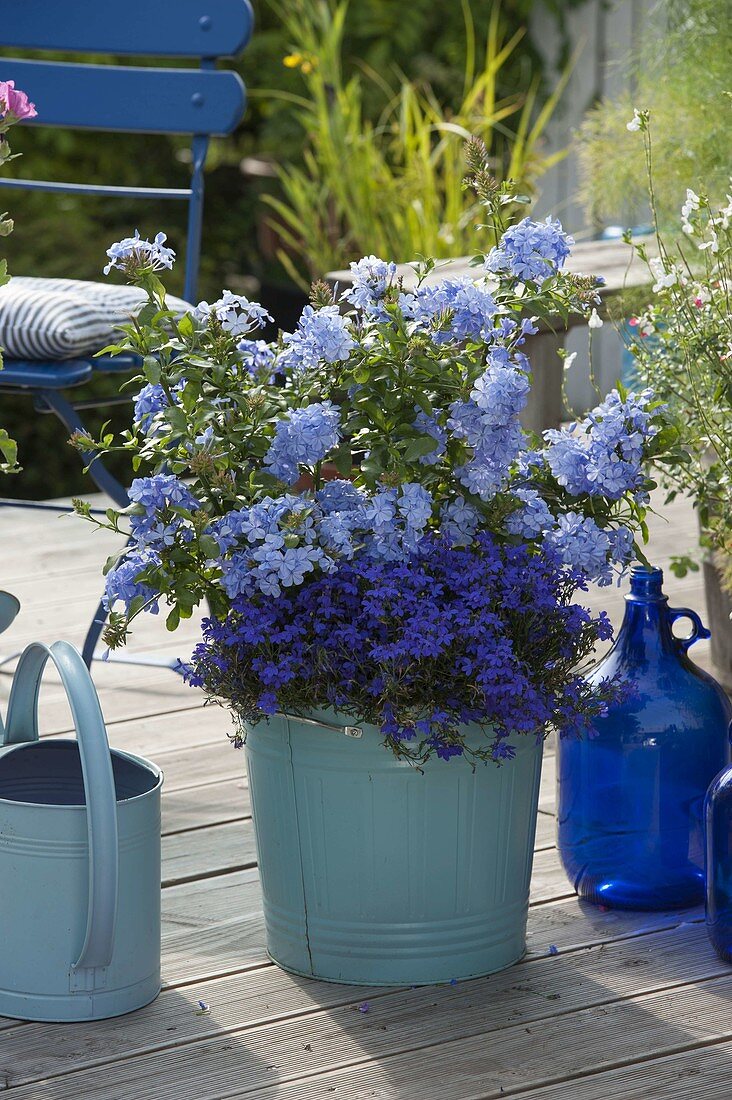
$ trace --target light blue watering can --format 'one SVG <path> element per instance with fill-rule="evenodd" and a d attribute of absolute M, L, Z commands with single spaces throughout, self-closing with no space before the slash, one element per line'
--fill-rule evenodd
<path fill-rule="evenodd" d="M 4 591 L 0 591 L 0 633 L 6 630 L 12 624 L 20 609 L 20 604 L 16 597 L 9 593 Z"/>
<path fill-rule="evenodd" d="M 160 990 L 160 798 L 163 775 L 156 766 L 134 755 L 110 749 L 96 691 L 78 650 L 61 640 L 48 647 L 35 642 L 20 657 L 10 696 L 5 727 L 0 719 L 0 929 L 0 1015 L 35 1021 L 82 1021 L 118 1016 L 151 1002 Z M 42 675 L 49 657 L 56 666 L 71 706 L 77 739 L 38 740 L 38 697 Z"/>

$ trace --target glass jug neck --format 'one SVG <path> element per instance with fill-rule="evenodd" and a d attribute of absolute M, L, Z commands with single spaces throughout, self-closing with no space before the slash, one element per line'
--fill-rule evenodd
<path fill-rule="evenodd" d="M 668 600 L 662 590 L 663 574 L 662 569 L 654 567 L 633 566 L 630 575 L 630 590 L 625 597 L 625 613 L 617 643 L 626 651 L 631 650 L 637 655 L 650 656 L 652 652 L 676 652 L 677 646 L 672 632 L 668 609 Z"/>

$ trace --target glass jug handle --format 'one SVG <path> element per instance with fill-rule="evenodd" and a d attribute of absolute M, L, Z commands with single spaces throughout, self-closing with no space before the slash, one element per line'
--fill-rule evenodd
<path fill-rule="evenodd" d="M 688 636 L 681 638 L 674 636 L 676 642 L 683 653 L 687 652 L 690 646 L 699 640 L 711 638 L 711 631 L 704 626 L 698 614 L 693 610 L 686 608 L 669 608 L 668 613 L 671 626 L 677 620 L 683 618 L 687 618 L 691 620 L 692 624 L 692 631 Z"/>

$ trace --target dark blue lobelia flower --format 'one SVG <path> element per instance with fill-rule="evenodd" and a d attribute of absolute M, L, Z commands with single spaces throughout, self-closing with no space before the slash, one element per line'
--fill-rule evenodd
<path fill-rule="evenodd" d="M 276 711 L 333 706 L 377 726 L 395 753 L 421 761 L 432 755 L 445 760 L 477 751 L 463 739 L 467 723 L 483 726 L 485 737 L 476 754 L 499 764 L 514 757 L 517 736 L 540 734 L 551 722 L 572 733 L 586 725 L 586 713 L 601 705 L 573 670 L 575 658 L 609 630 L 607 618 L 594 619 L 588 611 L 569 602 L 575 579 L 550 549 L 533 555 L 529 546 L 502 546 L 482 532 L 471 547 L 458 547 L 448 539 L 425 538 L 419 554 L 393 561 L 361 553 L 328 574 L 312 574 L 302 582 L 264 601 L 258 593 L 235 598 L 227 618 L 204 620 L 204 639 L 194 653 L 189 677 L 215 697 L 227 699 L 246 721 L 257 721 Z M 421 507 L 419 494 L 409 494 L 407 511 Z M 400 498 L 390 500 L 396 514 Z"/>

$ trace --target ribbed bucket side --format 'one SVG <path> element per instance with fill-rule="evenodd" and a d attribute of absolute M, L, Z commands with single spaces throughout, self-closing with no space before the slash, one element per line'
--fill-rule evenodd
<path fill-rule="evenodd" d="M 481 975 L 503 968 L 523 955 L 542 751 L 533 737 L 515 737 L 517 759 L 500 767 L 479 764 L 474 770 L 465 760 L 429 761 L 423 772 L 395 759 L 382 745 L 379 731 L 365 726 L 360 740 L 290 719 L 279 719 L 250 731 L 247 746 L 270 954 L 282 966 L 327 980 L 354 983 L 395 985 L 432 983 Z"/>

